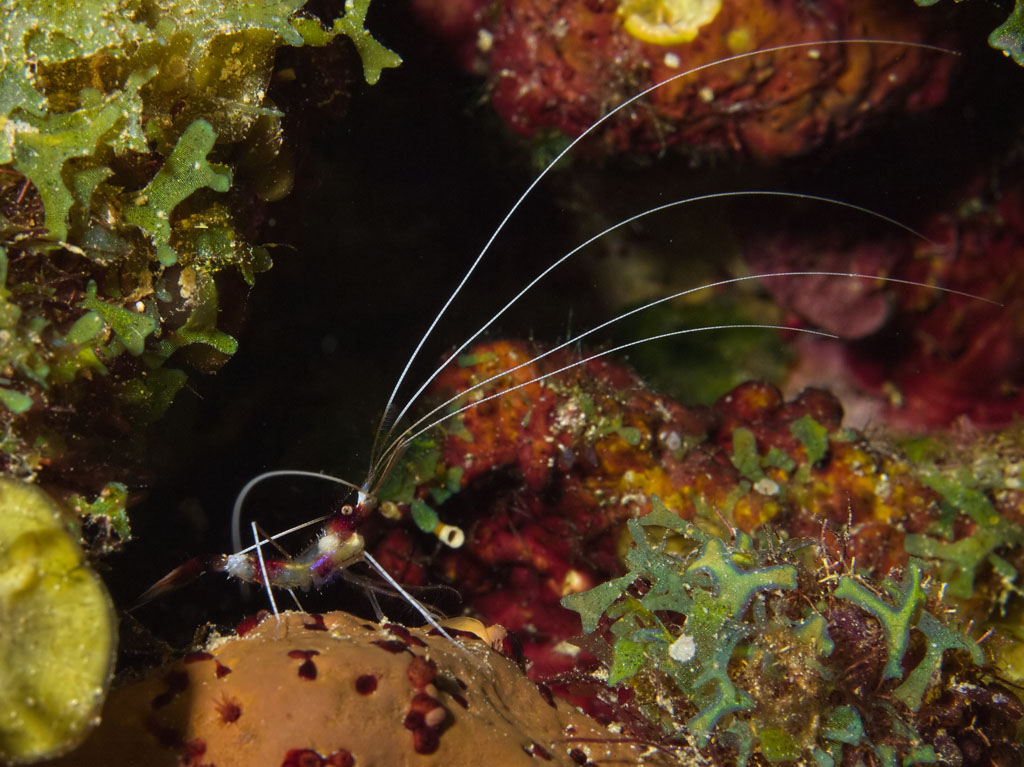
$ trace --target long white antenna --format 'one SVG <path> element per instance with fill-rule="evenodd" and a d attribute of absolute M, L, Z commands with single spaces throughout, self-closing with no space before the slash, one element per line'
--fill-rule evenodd
<path fill-rule="evenodd" d="M 329 519 L 335 515 L 325 515 L 312 519 L 266 537 L 266 541 L 274 541 L 287 536 L 293 533 Z M 257 545 L 255 544 L 243 549 L 236 550 L 233 554 L 245 554 L 256 549 Z"/>
<path fill-rule="evenodd" d="M 507 223 L 533 190 L 561 159 L 586 137 L 615 115 L 659 88 L 667 84 L 710 68 L 759 55 L 802 48 L 854 44 L 883 45 L 896 45 L 957 55 L 956 51 L 926 43 L 868 38 L 850 38 L 839 40 L 825 40 L 786 44 L 738 54 L 695 67 L 672 76 L 641 91 L 615 107 L 592 124 L 564 148 L 536 177 L 510 208 L 432 321 L 411 354 L 397 380 L 385 406 L 371 455 L 371 465 L 377 462 L 379 441 L 390 436 L 390 431 L 382 438 L 383 426 L 392 411 L 397 393 L 424 344 L 477 267 Z"/>
<path fill-rule="evenodd" d="M 449 359 L 457 356 L 548 274 L 578 252 L 612 232 L 650 215 L 687 204 L 718 199 L 753 196 L 766 197 L 777 197 L 822 202 L 856 211 L 874 217 L 901 229 L 933 245 L 938 245 L 926 236 L 896 219 L 860 205 L 813 194 L 770 190 L 741 190 L 705 194 L 684 198 L 650 208 L 620 221 L 591 237 L 552 263 L 534 278 L 475 332 L 470 336 L 450 355 Z M 437 367 L 409 399 L 395 418 L 391 420 L 393 425 L 400 421 L 423 392 L 446 367 L 447 361 Z M 389 438 L 394 426 L 384 435 Z M 705 287 L 715 287 L 726 282 L 713 284 Z"/>
<path fill-rule="evenodd" d="M 232 530 L 232 546 L 236 553 L 242 553 L 241 526 L 241 515 L 246 497 L 255 486 L 271 478 L 286 476 L 299 476 L 316 478 L 328 481 L 348 487 L 362 493 L 361 487 L 343 479 L 322 473 L 302 470 L 272 470 L 257 475 L 248 481 L 238 493 L 233 507 L 231 520 Z M 319 520 L 313 520 L 271 537 L 274 539 L 314 523 Z M 251 547 L 245 551 L 253 550 Z"/>
<path fill-rule="evenodd" d="M 505 396 L 514 391 L 555 376 L 596 359 L 619 352 L 637 345 L 666 338 L 700 332 L 733 329 L 769 329 L 790 331 L 834 339 L 839 337 L 832 333 L 810 329 L 768 324 L 725 324 L 675 330 L 638 339 L 598 352 L 495 393 L 474 401 L 433 421 L 412 433 L 412 428 L 406 430 L 396 443 L 391 450 L 397 453 L 403 450 L 418 437 L 446 421 L 487 402 Z M 495 375 L 490 380 L 501 377 L 555 351 L 575 342 L 575 338 L 516 367 Z M 453 399 L 457 399 L 472 390 L 467 390 Z M 484 383 L 480 383 L 472 388 L 478 388 Z"/>
<path fill-rule="evenodd" d="M 431 428 L 458 414 L 493 398 L 489 397 L 471 404 L 432 422 L 428 427 L 417 428 L 433 415 L 493 381 L 534 363 L 560 350 L 577 343 L 584 338 L 632 315 L 646 310 L 662 303 L 700 291 L 753 280 L 790 277 L 817 276 L 870 279 L 890 283 L 920 287 L 998 305 L 996 301 L 954 289 L 929 285 L 915 281 L 898 278 L 846 272 L 810 271 L 795 271 L 739 276 L 701 285 L 664 296 L 615 316 L 517 365 L 501 371 L 477 383 L 435 407 L 418 419 L 400 435 L 393 440 L 382 454 L 371 475 L 375 477 L 381 466 L 385 466 L 414 439 Z M 721 325 L 680 330 L 640 339 L 605 351 L 569 366 L 563 370 L 586 362 L 592 359 L 643 343 L 667 337 L 708 330 L 736 327 L 756 327 L 789 330 L 836 338 L 833 334 L 808 329 L 769 325 Z M 549 374 L 504 391 L 509 391 L 555 374 Z"/>

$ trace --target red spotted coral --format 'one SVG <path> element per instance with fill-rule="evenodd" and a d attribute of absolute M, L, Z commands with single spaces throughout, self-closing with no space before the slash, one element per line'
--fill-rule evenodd
<path fill-rule="evenodd" d="M 377 626 L 340 612 L 322 615 L 284 614 L 280 624 L 269 618 L 243 635 L 213 639 L 205 648 L 112 693 L 97 733 L 64 763 L 77 765 L 148 764 L 291 767 L 356 767 L 371 765 L 495 763 L 526 766 L 539 760 L 572 767 L 578 753 L 597 761 L 627 761 L 633 764 L 668 765 L 661 754 L 644 759 L 644 745 L 616 741 L 604 728 L 565 704 L 542 694 L 513 663 L 461 631 L 460 647 L 435 634 L 394 625 Z"/>

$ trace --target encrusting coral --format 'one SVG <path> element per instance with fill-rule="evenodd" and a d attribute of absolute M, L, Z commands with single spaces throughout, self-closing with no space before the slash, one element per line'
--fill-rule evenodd
<path fill-rule="evenodd" d="M 527 679 L 515 663 L 499 654 L 480 636 L 453 629 L 457 646 L 434 631 L 368 623 L 345 613 L 282 615 L 280 624 L 267 615 L 240 628 L 238 636 L 214 637 L 203 648 L 110 694 L 102 725 L 82 748 L 57 765 L 182 765 L 294 767 L 357 767 L 369 765 L 528 764 L 587 765 L 606 764 L 669 765 L 687 746 L 662 752 L 617 736 Z"/>
<path fill-rule="evenodd" d="M 935 13 L 873 0 L 823 3 L 734 0 L 505 0 L 496 4 L 475 0 L 416 0 L 414 5 L 428 25 L 450 44 L 465 70 L 487 75 L 492 105 L 512 129 L 526 136 L 577 136 L 616 104 L 685 70 L 777 44 L 855 38 L 934 42 Z M 667 145 L 683 145 L 698 154 L 727 153 L 769 162 L 809 152 L 827 142 L 849 138 L 887 112 L 920 110 L 943 100 L 953 58 L 903 46 L 825 45 L 819 47 L 769 51 L 760 56 L 715 66 L 657 90 L 615 120 L 603 134 L 603 151 L 659 151 Z"/>

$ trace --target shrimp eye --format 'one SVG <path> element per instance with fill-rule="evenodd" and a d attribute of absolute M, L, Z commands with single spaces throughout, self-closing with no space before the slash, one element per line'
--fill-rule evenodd
<path fill-rule="evenodd" d="M 340 510 L 340 514 L 344 516 L 349 516 L 353 514 L 354 510 L 353 505 L 345 504 Z"/>

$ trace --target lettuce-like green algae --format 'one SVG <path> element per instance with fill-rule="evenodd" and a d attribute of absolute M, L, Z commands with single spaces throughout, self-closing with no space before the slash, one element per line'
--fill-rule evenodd
<path fill-rule="evenodd" d="M 231 186 L 231 173 L 227 169 L 215 167 L 206 160 L 216 141 L 216 133 L 209 122 L 199 119 L 190 124 L 178 140 L 163 166 L 145 188 L 140 191 L 133 206 L 124 211 L 125 221 L 138 227 L 149 234 L 156 249 L 157 257 L 162 265 L 171 266 L 177 262 L 177 254 L 170 245 L 171 235 L 170 215 L 178 205 L 197 190 L 207 187 L 217 192 L 226 192 Z"/>
<path fill-rule="evenodd" d="M 116 646 L 116 622 L 111 601 L 101 580 L 84 562 L 82 552 L 61 511 L 42 489 L 16 480 L 0 478 L 0 762 L 18 764 L 38 761 L 59 754 L 75 746 L 98 720 L 98 712 L 110 681 Z"/>
<path fill-rule="evenodd" d="M 85 442 L 108 430 L 94 421 L 104 417 L 140 427 L 160 416 L 187 380 L 185 365 L 212 372 L 235 352 L 238 342 L 220 325 L 222 284 L 239 276 L 248 284 L 272 265 L 268 249 L 250 241 L 243 224 L 270 187 L 278 196 L 291 187 L 290 153 L 283 151 L 282 111 L 267 98 L 279 47 L 324 46 L 341 37 L 350 39 L 361 57 L 366 79 L 375 83 L 384 68 L 398 66 L 401 58 L 375 40 L 363 26 L 371 0 L 351 0 L 339 18 L 322 21 L 304 12 L 305 0 L 77 0 L 71 4 L 36 0 L 0 0 L 0 190 L 8 204 L 0 221 L 0 410 L 4 452 L 13 473 L 29 477 L 73 440 L 86 452 Z M 96 477 L 89 491 L 96 493 L 110 477 Z M 204 353 L 176 354 L 181 348 L 206 346 Z M 111 407 L 79 408 L 85 399 Z M 248 163 L 245 173 L 234 174 L 242 159 Z"/>
<path fill-rule="evenodd" d="M 983 677 L 987 657 L 978 644 L 929 608 L 933 603 L 924 586 L 924 563 L 911 559 L 899 584 L 886 580 L 879 585 L 850 570 L 844 572 L 811 542 L 758 540 L 741 533 L 729 542 L 682 520 L 656 500 L 652 513 L 628 523 L 633 545 L 626 557 L 629 573 L 583 593 L 565 596 L 563 605 L 579 613 L 585 632 L 601 631 L 611 644 L 607 684 L 631 686 L 639 712 L 673 739 L 688 734 L 701 749 L 713 741 L 735 751 L 740 766 L 756 755 L 770 763 L 795 762 L 829 767 L 842 761 L 845 746 L 870 751 L 880 763 L 894 767 L 938 761 L 935 750 L 918 729 L 923 700 L 953 694 L 944 667 L 955 652 L 962 680 Z M 869 658 L 889 692 L 873 698 L 856 693 L 855 687 L 872 677 L 843 666 L 852 657 Z"/>

